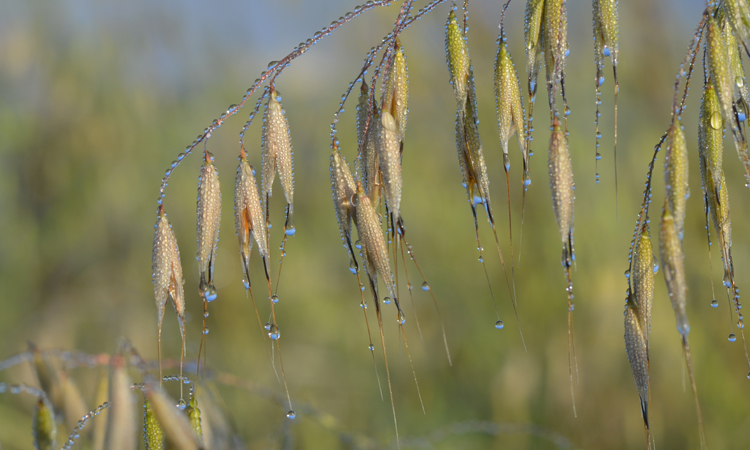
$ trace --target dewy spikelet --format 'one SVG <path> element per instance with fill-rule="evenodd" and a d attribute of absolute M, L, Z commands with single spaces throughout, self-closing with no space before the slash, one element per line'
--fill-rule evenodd
<path fill-rule="evenodd" d="M 394 118 L 387 110 L 383 109 L 380 118 L 380 126 L 378 130 L 377 143 L 380 165 L 383 181 L 383 186 L 386 203 L 394 224 L 400 219 L 400 208 L 401 194 L 403 183 L 401 165 L 399 137 L 399 132 L 397 124 Z"/>
<path fill-rule="evenodd" d="M 381 176 L 380 167 L 379 154 L 376 143 L 377 137 L 380 132 L 379 110 L 376 102 L 373 98 L 372 112 L 368 109 L 369 95 L 369 88 L 364 81 L 361 88 L 357 110 L 357 122 L 358 144 L 361 145 L 361 152 L 358 156 L 359 175 L 358 177 L 363 186 L 364 192 L 370 198 L 372 205 L 377 205 L 380 195 L 380 181 Z"/>
<path fill-rule="evenodd" d="M 517 137 L 524 161 L 524 175 L 527 171 L 528 159 L 525 137 L 525 119 L 519 81 L 507 44 L 504 34 L 501 32 L 495 66 L 495 94 L 500 141 L 503 151 L 504 165 L 508 171 L 510 164 L 508 153 L 508 142 L 515 133 Z"/>
<path fill-rule="evenodd" d="M 686 314 L 686 305 L 687 289 L 684 262 L 684 257 L 680 239 L 678 235 L 673 214 L 669 206 L 669 202 L 665 201 L 661 224 L 660 241 L 660 252 L 664 275 L 669 295 L 675 314 L 678 331 L 685 339 L 689 332 L 689 326 Z"/>
<path fill-rule="evenodd" d="M 177 315 L 181 333 L 184 340 L 185 303 L 183 287 L 184 283 L 179 251 L 174 233 L 162 205 L 160 205 L 155 230 L 152 258 L 152 273 L 157 311 L 159 335 L 161 334 L 161 330 L 166 302 L 170 300 Z"/>
<path fill-rule="evenodd" d="M 531 103 L 536 93 L 538 72 L 541 65 L 544 45 L 544 23 L 543 16 L 545 0 L 527 0 L 525 14 L 524 33 L 526 46 L 528 89 Z"/>
<path fill-rule="evenodd" d="M 459 107 L 465 104 L 467 95 L 467 89 L 470 78 L 470 60 L 468 47 L 462 29 L 457 23 L 454 11 L 450 11 L 446 27 L 446 54 L 448 66 L 450 74 L 450 79 Z"/>
<path fill-rule="evenodd" d="M 266 223 L 255 177 L 255 170 L 248 162 L 243 148 L 240 157 L 240 161 L 237 171 L 235 186 L 235 220 L 236 230 L 239 241 L 240 253 L 243 269 L 244 281 L 246 289 L 250 288 L 249 265 L 253 240 L 258 244 L 258 250 L 264 262 L 265 267 L 269 267 L 270 263 L 268 248 Z"/>
<path fill-rule="evenodd" d="M 53 408 L 48 399 L 41 397 L 37 401 L 34 409 L 33 422 L 33 426 L 34 446 L 36 450 L 54 450 L 56 446 L 57 431 L 57 427 L 54 416 Z"/>
<path fill-rule="evenodd" d="M 214 286 L 214 269 L 219 236 L 221 215 L 221 196 L 218 172 L 213 162 L 213 157 L 210 152 L 206 151 L 199 179 L 197 202 L 197 257 L 200 281 L 199 288 L 202 296 L 209 302 L 216 299 L 216 290 Z"/>
<path fill-rule="evenodd" d="M 666 144 L 665 169 L 665 182 L 667 202 L 675 224 L 675 229 L 681 243 L 683 234 L 687 200 L 689 195 L 688 186 L 688 160 L 687 149 L 684 132 L 679 121 L 675 121 L 668 133 Z"/>
<path fill-rule="evenodd" d="M 274 178 L 274 170 L 278 172 L 279 178 L 287 203 L 287 217 L 285 229 L 287 235 L 293 235 L 295 231 L 293 211 L 293 169 L 292 148 L 289 127 L 284 111 L 280 102 L 281 96 L 272 88 L 265 112 L 262 142 L 262 191 L 264 204 L 271 195 Z"/>
<path fill-rule="evenodd" d="M 565 65 L 565 61 L 568 48 L 567 35 L 567 25 L 566 0 L 546 0 L 544 8 L 544 53 L 546 69 L 546 78 L 549 98 L 550 110 L 554 109 L 554 99 L 555 89 L 560 83 L 564 83 Z"/>
<path fill-rule="evenodd" d="M 150 402 L 146 399 L 144 402 L 144 426 L 143 424 L 144 442 L 145 450 L 159 450 L 163 449 L 164 441 L 163 431 L 153 412 Z"/>
<path fill-rule="evenodd" d="M 334 206 L 341 237 L 344 241 L 353 259 L 354 255 L 354 250 L 352 246 L 351 233 L 351 224 L 356 218 L 356 211 L 351 202 L 352 197 L 356 192 L 356 185 L 348 164 L 343 156 L 340 152 L 336 142 L 333 142 L 332 148 L 330 168 L 331 184 Z"/>
<path fill-rule="evenodd" d="M 383 110 L 387 111 L 394 117 L 399 133 L 399 140 L 402 147 L 403 145 L 406 128 L 408 109 L 408 72 L 406 64 L 406 60 L 400 40 L 396 37 L 394 52 L 385 84 L 385 96 L 383 106 Z"/>
<path fill-rule="evenodd" d="M 572 165 L 566 136 L 562 130 L 559 122 L 556 117 L 553 122 L 553 128 L 550 143 L 548 158 L 548 164 L 553 208 L 557 222 L 563 246 L 563 264 L 568 268 L 574 259 L 573 250 L 574 202 L 574 183 Z"/>

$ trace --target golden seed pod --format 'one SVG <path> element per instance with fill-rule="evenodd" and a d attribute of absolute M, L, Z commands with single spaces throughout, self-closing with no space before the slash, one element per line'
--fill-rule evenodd
<path fill-rule="evenodd" d="M 202 440 L 203 436 L 201 421 L 201 411 L 198 407 L 197 400 L 194 395 L 190 400 L 185 411 L 189 419 L 190 424 L 193 431 L 198 438 Z"/>
<path fill-rule="evenodd" d="M 632 297 L 628 299 L 625 308 L 625 317 L 624 322 L 626 351 L 640 399 L 644 422 L 648 428 L 649 370 L 648 339 L 648 329 L 644 329 L 639 317 L 642 313 L 636 305 Z"/>
<path fill-rule="evenodd" d="M 566 54 L 568 49 L 567 34 L 567 23 L 566 4 L 565 0 L 546 0 L 544 8 L 544 53 L 546 69 L 546 77 L 548 88 L 549 97 L 552 98 L 554 92 L 553 88 L 560 82 L 563 77 Z"/>
<path fill-rule="evenodd" d="M 720 3 L 723 10 L 723 12 L 733 31 L 744 44 L 748 44 L 748 37 L 750 33 L 750 7 L 746 0 L 725 0 Z"/>
<path fill-rule="evenodd" d="M 612 58 L 613 64 L 617 64 L 619 28 L 617 9 L 617 0 L 593 0 L 593 16 L 595 45 L 600 48 L 603 56 L 605 52 L 604 48 L 606 48 Z"/>
<path fill-rule="evenodd" d="M 514 134 L 517 136 L 519 145 L 524 158 L 524 168 L 527 168 L 527 154 L 525 136 L 525 125 L 523 104 L 518 77 L 504 36 L 501 32 L 495 66 L 495 96 L 500 140 L 504 156 L 504 162 L 507 171 L 510 165 L 508 154 L 508 142 Z"/>
<path fill-rule="evenodd" d="M 262 175 L 261 188 L 264 204 L 271 195 L 274 178 L 274 171 L 278 172 L 279 178 L 287 203 L 287 223 L 285 227 L 287 235 L 293 235 L 296 230 L 294 226 L 293 213 L 293 189 L 294 185 L 293 174 L 293 156 L 289 127 L 285 112 L 280 102 L 281 98 L 277 91 L 272 90 L 269 97 L 264 115 L 264 124 L 262 136 Z"/>
<path fill-rule="evenodd" d="M 536 92 L 536 83 L 537 77 L 541 63 L 544 44 L 544 14 L 543 16 L 545 0 L 527 0 L 525 14 L 524 33 L 526 46 L 527 64 L 528 87 L 530 95 L 532 98 Z"/>
<path fill-rule="evenodd" d="M 683 237 L 687 198 L 689 196 L 688 183 L 688 155 L 684 132 L 679 121 L 676 120 L 668 132 L 666 143 L 665 170 L 665 182 L 667 202 L 675 224 L 675 229 L 681 242 Z"/>
<path fill-rule="evenodd" d="M 369 199 L 364 193 L 362 187 L 358 184 L 357 192 L 352 201 L 356 209 L 356 222 L 359 238 L 362 244 L 362 255 L 366 262 L 365 267 L 369 266 L 368 275 L 375 283 L 379 274 L 387 286 L 388 293 L 398 306 L 397 295 L 389 262 L 387 245 L 382 230 L 380 221 Z"/>
<path fill-rule="evenodd" d="M 362 154 L 358 155 L 359 177 L 365 193 L 370 199 L 373 206 L 378 203 L 380 195 L 380 180 L 381 176 L 380 167 L 379 154 L 376 143 L 377 137 L 380 132 L 379 110 L 376 102 L 373 98 L 373 108 L 370 112 L 368 108 L 369 96 L 369 87 L 363 82 L 359 98 L 359 102 L 357 112 L 357 121 L 358 143 L 362 145 Z M 365 135 L 365 127 L 367 123 L 367 132 Z"/>
<path fill-rule="evenodd" d="M 467 90 L 467 86 L 470 79 L 470 61 L 469 52 L 465 37 L 461 28 L 457 22 L 454 11 L 451 9 L 446 26 L 446 55 L 451 81 L 458 105 L 462 105 L 466 102 Z"/>
<path fill-rule="evenodd" d="M 149 400 L 147 398 L 144 402 L 144 426 L 143 424 L 144 442 L 145 450 L 162 450 L 164 447 L 164 437 L 162 428 L 155 416 Z"/>
<path fill-rule="evenodd" d="M 184 338 L 185 304 L 183 286 L 184 282 L 179 251 L 174 233 L 165 213 L 163 206 L 160 206 L 155 229 L 152 257 L 152 274 L 158 318 L 158 326 L 160 331 L 167 299 L 171 301 L 177 315 L 181 333 Z"/>
<path fill-rule="evenodd" d="M 744 67 L 742 59 L 742 51 L 736 37 L 728 23 L 725 20 L 723 28 L 723 35 L 727 52 L 727 58 L 730 70 L 730 78 L 733 82 L 733 92 L 734 90 L 733 100 L 735 104 L 742 100 L 746 103 L 750 101 L 750 96 L 745 81 L 745 76 Z M 747 107 L 743 110 L 738 110 L 738 112 L 748 115 Z"/>
<path fill-rule="evenodd" d="M 489 184 L 489 179 L 483 153 L 478 127 L 479 122 L 476 107 L 476 97 L 474 83 L 472 74 L 468 84 L 466 103 L 463 110 L 464 121 L 463 122 L 463 141 L 466 147 L 466 151 L 468 155 L 472 173 L 477 188 L 479 197 L 471 200 L 475 203 L 483 202 L 488 212 L 491 210 L 491 206 Z"/>
<path fill-rule="evenodd" d="M 219 236 L 221 216 L 221 196 L 218 172 L 213 162 L 213 157 L 210 153 L 206 152 L 199 179 L 197 202 L 197 257 L 200 280 L 200 290 L 205 299 L 210 302 L 216 299 L 216 290 L 214 286 L 214 269 Z"/>
<path fill-rule="evenodd" d="M 351 202 L 352 197 L 356 192 L 356 185 L 349 166 L 344 157 L 340 152 L 336 143 L 332 143 L 332 148 L 330 168 L 331 184 L 335 211 L 341 236 L 347 245 L 349 251 L 353 252 L 351 237 L 351 224 L 356 218 L 356 211 Z"/>
<path fill-rule="evenodd" d="M 128 374 L 125 365 L 124 357 L 118 356 L 113 359 L 110 373 L 109 394 L 111 408 L 108 414 L 107 438 L 105 448 L 112 450 L 133 450 L 138 448 L 135 401 L 131 388 L 132 382 Z"/>
<path fill-rule="evenodd" d="M 33 355 L 33 360 L 35 372 L 41 388 L 47 395 L 48 400 L 52 403 L 52 405 L 58 408 L 62 407 L 62 399 L 58 371 L 52 363 L 46 354 L 41 351 L 35 344 L 29 341 L 28 344 L 29 350 Z"/>
<path fill-rule="evenodd" d="M 665 201 L 661 224 L 660 239 L 660 253 L 663 271 L 669 295 L 675 314 L 678 332 L 686 338 L 689 332 L 689 326 L 686 314 L 686 307 L 687 289 L 684 262 L 684 256 L 674 217 L 670 209 L 669 202 Z"/>
<path fill-rule="evenodd" d="M 567 246 L 571 240 L 573 231 L 574 221 L 574 182 L 572 164 L 568 147 L 567 139 L 556 117 L 553 122 L 553 127 L 548 155 L 548 164 L 553 208 L 557 222 L 563 245 Z"/>
<path fill-rule="evenodd" d="M 36 450 L 54 450 L 56 446 L 57 428 L 54 416 L 52 404 L 46 398 L 40 397 L 36 403 L 33 416 L 33 428 L 34 446 Z"/>
<path fill-rule="evenodd" d="M 400 40 L 396 37 L 395 49 L 386 79 L 385 84 L 385 101 L 383 105 L 383 110 L 389 112 L 395 120 L 398 130 L 399 138 L 399 142 L 403 145 L 405 134 L 408 110 L 408 70 L 406 64 L 406 60 Z"/>
<path fill-rule="evenodd" d="M 235 219 L 236 231 L 239 241 L 239 246 L 245 286 L 247 290 L 250 286 L 249 263 L 254 239 L 258 245 L 258 251 L 266 266 L 270 268 L 270 258 L 268 250 L 267 231 L 265 216 L 255 177 L 255 170 L 248 162 L 243 148 L 240 158 L 235 183 Z"/>
<path fill-rule="evenodd" d="M 633 289 L 631 300 L 638 313 L 637 316 L 640 328 L 644 337 L 644 341 L 648 346 L 650 327 L 651 315 L 654 291 L 654 283 L 655 267 L 653 249 L 648 230 L 646 230 L 641 233 L 634 251 L 633 258 L 633 263 L 631 273 L 631 280 Z"/>
<path fill-rule="evenodd" d="M 380 118 L 380 126 L 378 130 L 377 141 L 377 146 L 380 164 L 380 168 L 383 180 L 383 189 L 387 207 L 393 218 L 394 222 L 400 217 L 400 205 L 403 182 L 402 176 L 399 137 L 399 130 L 395 119 L 387 110 L 383 109 Z"/>
<path fill-rule="evenodd" d="M 166 443 L 169 448 L 174 448 L 184 450 L 196 450 L 204 448 L 199 439 L 194 433 L 187 416 L 175 406 L 176 402 L 172 399 L 168 397 L 164 391 L 156 385 L 151 385 L 146 388 L 145 394 L 151 405 L 154 416 L 161 426 Z"/>

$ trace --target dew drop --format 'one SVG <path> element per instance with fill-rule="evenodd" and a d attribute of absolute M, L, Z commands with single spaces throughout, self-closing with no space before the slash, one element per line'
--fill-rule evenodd
<path fill-rule="evenodd" d="M 296 229 L 293 225 L 286 228 L 285 233 L 288 236 L 292 236 L 296 233 Z"/>
<path fill-rule="evenodd" d="M 280 337 L 280 332 L 278 328 L 275 324 L 271 324 L 268 335 L 272 340 L 278 340 Z"/>
<path fill-rule="evenodd" d="M 286 415 L 287 418 L 291 419 L 295 419 L 296 417 L 296 412 L 294 410 L 290 410 Z"/>
<path fill-rule="evenodd" d="M 601 160 L 602 156 L 601 154 L 597 152 L 596 155 L 596 160 L 598 160 L 596 161 Z"/>
<path fill-rule="evenodd" d="M 722 120 L 721 115 L 719 112 L 715 112 L 710 116 L 710 121 L 711 127 L 717 130 L 721 129 L 722 127 Z"/>
<path fill-rule="evenodd" d="M 571 113 L 571 112 L 570 108 L 566 106 L 565 109 L 565 113 L 564 113 L 566 117 L 570 115 Z"/>
<path fill-rule="evenodd" d="M 398 315 L 397 322 L 401 325 L 403 325 L 405 322 L 405 316 L 403 312 L 401 310 Z"/>
<path fill-rule="evenodd" d="M 375 348 L 373 344 L 370 344 L 368 347 L 368 348 L 371 352 L 374 351 Z"/>
<path fill-rule="evenodd" d="M 204 311 L 204 315 L 203 313 L 204 318 L 208 318 L 209 317 L 209 313 L 208 311 Z"/>
<path fill-rule="evenodd" d="M 713 299 L 711 302 L 711 307 L 713 308 L 717 308 L 719 303 L 717 299 Z"/>
<path fill-rule="evenodd" d="M 184 410 L 186 407 L 187 406 L 185 401 L 184 399 L 180 399 L 177 403 L 176 407 L 180 410 Z"/>
<path fill-rule="evenodd" d="M 742 88 L 744 85 L 744 79 L 743 77 L 738 75 L 735 80 L 737 87 Z"/>
<path fill-rule="evenodd" d="M 601 86 L 604 84 L 605 78 L 605 77 L 601 76 L 603 77 L 600 77 L 598 81 L 598 85 Z"/>
<path fill-rule="evenodd" d="M 209 329 L 207 326 L 204 330 L 203 328 L 203 335 L 207 335 L 209 333 Z"/>
<path fill-rule="evenodd" d="M 624 275 L 628 280 L 630 276 L 630 269 L 627 269 L 624 273 Z"/>
<path fill-rule="evenodd" d="M 367 303 L 365 302 L 361 302 L 360 305 L 361 308 L 366 309 L 367 309 Z"/>
<path fill-rule="evenodd" d="M 355 248 L 360 249 L 362 249 L 362 244 L 360 240 L 358 239 L 359 240 L 355 241 Z"/>
<path fill-rule="evenodd" d="M 357 266 L 353 259 L 350 262 L 349 269 L 352 274 L 357 274 Z"/>
<path fill-rule="evenodd" d="M 275 304 L 279 302 L 279 297 L 276 295 L 272 295 L 271 300 L 271 302 Z"/>
<path fill-rule="evenodd" d="M 429 291 L 430 289 L 430 287 L 427 281 L 426 281 L 422 283 L 422 290 L 425 291 Z"/>
<path fill-rule="evenodd" d="M 737 338 L 735 334 L 734 333 L 730 333 L 728 337 L 729 342 L 735 342 Z"/>
<path fill-rule="evenodd" d="M 743 329 L 744 327 L 744 322 L 742 320 L 738 320 L 738 321 L 737 325 L 738 329 Z"/>
<path fill-rule="evenodd" d="M 610 55 L 610 51 L 609 47 L 605 46 L 603 49 L 603 54 L 605 57 L 609 57 Z"/>
<path fill-rule="evenodd" d="M 387 305 L 391 303 L 392 301 L 390 297 L 384 297 L 383 302 L 383 303 Z"/>
<path fill-rule="evenodd" d="M 264 327 L 266 330 L 270 330 L 271 326 L 271 325 L 268 321 L 264 326 Z"/>
<path fill-rule="evenodd" d="M 495 328 L 499 330 L 504 328 L 504 324 L 502 320 L 497 320 L 495 324 Z"/>

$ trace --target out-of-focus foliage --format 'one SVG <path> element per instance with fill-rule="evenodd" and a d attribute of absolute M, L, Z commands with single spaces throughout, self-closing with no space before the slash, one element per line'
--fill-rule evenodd
<path fill-rule="evenodd" d="M 202 129 L 239 98 L 266 65 L 354 6 L 353 2 L 122 2 L 5 0 L 0 5 L 0 337 L 0 359 L 26 349 L 28 339 L 40 347 L 115 353 L 119 336 L 126 336 L 147 359 L 157 358 L 150 257 L 159 180 L 171 161 Z M 485 257 L 505 328 L 497 331 L 456 160 L 454 138 L 455 100 L 444 65 L 444 24 L 449 11 L 444 5 L 399 36 L 409 63 L 409 129 L 403 157 L 404 184 L 400 210 L 410 229 L 409 238 L 442 308 L 454 366 L 447 366 L 439 323 L 428 293 L 414 290 L 424 341 L 416 334 L 411 306 L 405 301 L 410 348 L 427 414 L 423 416 L 394 319 L 384 322 L 402 443 L 469 419 L 533 425 L 562 434 L 580 448 L 634 449 L 643 445 L 639 400 L 623 343 L 626 256 L 653 146 L 668 126 L 674 76 L 702 11 L 703 1 L 620 2 L 619 82 L 619 209 L 615 210 L 610 110 L 602 108 L 601 184 L 594 180 L 594 108 L 591 12 L 588 2 L 570 2 L 566 75 L 571 154 L 576 181 L 576 348 L 580 381 L 576 388 L 578 419 L 573 418 L 569 394 L 564 285 L 559 242 L 544 166 L 548 129 L 537 124 L 530 162 L 532 183 L 527 193 L 523 258 L 515 273 L 519 315 L 529 352 L 523 352 L 498 259 L 488 250 Z M 293 422 L 285 418 L 286 408 L 268 399 L 229 387 L 220 387 L 230 420 L 251 448 L 277 448 L 283 441 L 301 449 L 346 448 L 330 425 L 388 446 L 394 436 L 389 403 L 381 401 L 373 371 L 355 278 L 349 271 L 331 206 L 329 183 L 329 124 L 344 89 L 357 75 L 365 52 L 391 29 L 398 6 L 368 12 L 304 54 L 277 81 L 295 143 L 296 235 L 288 241 L 277 309 L 283 330 L 285 371 L 298 415 Z M 691 188 L 684 236 L 692 358 L 710 448 L 744 448 L 750 441 L 750 387 L 739 342 L 727 343 L 728 305 L 712 309 L 696 149 L 699 87 L 694 87 L 683 122 L 689 151 Z M 214 280 L 219 295 L 209 317 L 208 365 L 281 394 L 244 287 L 231 220 L 232 202 L 226 200 Z M 666 289 L 657 282 L 649 342 L 651 363 L 650 425 L 658 448 L 699 448 L 691 392 L 683 389 L 682 354 Z M 501 2 L 472 1 L 469 32 L 484 153 L 496 202 L 504 203 L 502 155 L 494 120 L 493 70 Z M 193 155 L 172 178 L 168 190 L 169 217 L 184 256 L 195 249 L 195 195 L 201 155 Z M 750 260 L 750 199 L 738 164 L 727 164 L 726 177 L 732 196 L 734 263 L 739 288 L 745 293 Z M 0 397 L 0 441 L 3 449 L 30 449 L 34 399 L 5 396 Z M 208 142 L 221 178 L 224 198 L 231 198 L 242 118 L 232 118 Z M 554 448 L 548 441 L 525 433 L 500 435 L 464 434 L 446 438 L 436 448 Z M 202 320 L 196 260 L 183 256 L 189 358 L 196 358 Z M 508 10 L 505 25 L 510 52 L 523 56 L 523 2 L 516 0 Z M 339 126 L 342 155 L 355 160 L 355 101 L 353 97 Z M 76 369 L 71 372 L 90 410 L 95 408 L 98 370 Z M 284 197 L 272 197 L 272 268 L 275 272 L 283 219 Z M 181 342 L 176 320 L 164 320 L 162 351 L 165 359 L 178 359 Z M 245 138 L 249 163 L 260 168 L 260 119 Z M 0 381 L 33 381 L 29 365 L 0 373 Z M 521 157 L 511 141 L 511 186 L 521 186 Z M 504 207 L 496 207 L 498 235 L 507 236 Z M 520 191 L 513 198 L 514 225 L 520 224 Z M 611 79 L 603 85 L 603 104 L 611 104 Z M 251 264 L 255 280 L 263 280 L 258 257 Z M 714 279 L 720 283 L 722 269 L 714 252 Z M 306 404 L 327 415 L 304 414 Z M 70 431 L 59 425 L 58 442 Z"/>

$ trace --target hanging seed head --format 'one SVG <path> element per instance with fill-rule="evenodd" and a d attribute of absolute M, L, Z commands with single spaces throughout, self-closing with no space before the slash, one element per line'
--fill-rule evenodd
<path fill-rule="evenodd" d="M 665 170 L 665 178 L 666 196 L 670 211 L 673 218 L 678 236 L 681 242 L 683 234 L 687 199 L 689 195 L 688 186 L 688 159 L 687 148 L 684 133 L 678 119 L 669 130 L 666 143 Z"/>
<path fill-rule="evenodd" d="M 568 243 L 572 234 L 574 211 L 574 183 L 572 165 L 567 140 L 556 117 L 553 122 L 553 127 L 548 155 L 548 164 L 553 208 L 563 244 Z"/>
<path fill-rule="evenodd" d="M 210 153 L 206 152 L 199 179 L 197 202 L 197 257 L 199 272 L 201 293 L 208 302 L 216 299 L 216 290 L 214 286 L 214 269 L 218 247 L 221 213 L 221 196 L 218 172 L 213 163 L 213 157 Z"/>
<path fill-rule="evenodd" d="M 368 105 L 369 99 L 369 88 L 366 82 L 363 79 L 361 86 L 358 102 L 356 116 L 357 130 L 358 146 L 364 142 L 365 136 L 365 129 L 367 125 L 367 120 L 372 118 Z M 370 126 L 372 126 L 372 122 L 370 122 Z"/>
<path fill-rule="evenodd" d="M 362 243 L 362 252 L 368 264 L 371 264 L 371 268 L 375 270 L 375 273 L 370 272 L 370 276 L 374 278 L 379 274 L 386 284 L 389 295 L 395 300 L 397 296 L 388 257 L 388 250 L 379 219 L 369 199 L 364 193 L 362 187 L 358 183 L 356 195 L 351 199 L 356 209 L 356 222 L 359 238 Z"/>
<path fill-rule="evenodd" d="M 654 289 L 654 275 L 655 269 L 653 249 L 648 230 L 644 230 L 639 237 L 634 253 L 631 274 L 632 287 L 633 291 L 630 300 L 633 304 L 639 323 L 639 327 L 646 345 L 648 344 Z M 626 317 L 626 324 L 628 320 Z"/>
<path fill-rule="evenodd" d="M 550 98 L 553 94 L 553 87 L 559 83 L 563 77 L 566 54 L 568 49 L 567 34 L 567 25 L 566 0 L 546 0 L 544 8 L 544 51 L 546 70 L 546 76 Z"/>
<path fill-rule="evenodd" d="M 185 303 L 183 287 L 184 282 L 179 251 L 174 233 L 165 213 L 163 206 L 160 206 L 156 223 L 152 255 L 152 279 L 154 287 L 157 311 L 158 325 L 161 329 L 166 302 L 170 299 L 178 318 L 181 332 L 184 338 Z"/>
<path fill-rule="evenodd" d="M 628 300 L 625 307 L 625 318 L 624 322 L 626 351 L 640 399 L 643 416 L 647 427 L 648 427 L 648 422 L 649 374 L 648 333 L 648 329 L 644 329 L 639 318 L 642 313 L 636 305 L 631 296 Z"/>
<path fill-rule="evenodd" d="M 33 418 L 33 424 L 34 446 L 36 450 L 54 450 L 56 446 L 57 428 L 53 412 L 53 408 L 50 401 L 43 397 L 39 397 L 35 406 Z"/>
<path fill-rule="evenodd" d="M 530 95 L 532 98 L 536 91 L 536 81 L 543 55 L 544 41 L 544 16 L 543 16 L 545 0 L 527 0 L 525 15 L 524 32 L 526 46 L 527 64 L 527 71 Z"/>
<path fill-rule="evenodd" d="M 351 223 L 356 217 L 356 211 L 351 202 L 352 196 L 356 194 L 356 185 L 347 162 L 339 150 L 338 145 L 334 142 L 332 146 L 330 169 L 331 183 L 334 206 L 341 236 L 344 241 L 351 244 Z"/>
<path fill-rule="evenodd" d="M 145 391 L 145 394 L 151 405 L 154 415 L 158 421 L 162 428 L 166 443 L 168 448 L 176 448 L 184 450 L 197 450 L 203 448 L 202 444 L 193 431 L 187 416 L 181 411 L 175 407 L 175 401 L 171 399 L 156 385 L 148 385 Z"/>
<path fill-rule="evenodd" d="M 750 31 L 750 8 L 746 0 L 725 0 L 720 3 L 723 10 L 724 15 L 739 39 L 746 44 L 748 43 L 748 35 Z"/>
<path fill-rule="evenodd" d="M 149 401 L 146 399 L 144 402 L 144 424 L 143 426 L 145 450 L 161 450 L 164 446 L 164 440 L 163 431 L 159 423 L 154 414 Z"/>
<path fill-rule="evenodd" d="M 730 25 L 725 18 L 723 22 L 723 30 L 722 35 L 724 39 L 727 52 L 727 58 L 730 70 L 730 79 L 733 83 L 733 100 L 736 106 L 741 99 L 748 103 L 750 98 L 747 87 L 745 83 L 745 74 L 742 59 L 742 51 L 735 35 L 732 30 Z M 747 109 L 737 111 L 747 115 Z"/>
<path fill-rule="evenodd" d="M 408 110 L 407 104 L 408 98 L 408 72 L 406 64 L 406 60 L 400 40 L 396 38 L 394 52 L 385 83 L 385 96 L 383 106 L 383 110 L 387 111 L 394 117 L 398 130 L 399 142 L 403 143 L 405 135 L 406 125 Z"/>
<path fill-rule="evenodd" d="M 467 94 L 467 85 L 470 78 L 470 61 L 469 52 L 465 37 L 461 28 L 457 22 L 454 11 L 451 9 L 446 26 L 446 55 L 451 81 L 458 105 L 462 105 L 465 103 Z"/>
<path fill-rule="evenodd" d="M 262 193 L 264 197 L 270 196 L 274 179 L 274 170 L 278 171 L 280 181 L 288 204 L 293 204 L 293 172 L 292 149 L 289 128 L 285 113 L 280 102 L 281 96 L 272 88 L 265 111 L 262 144 L 263 149 L 262 156 Z"/>
<path fill-rule="evenodd" d="M 667 200 L 664 206 L 661 225 L 660 240 L 660 252 L 664 275 L 669 295 L 675 314 L 678 332 L 685 338 L 689 332 L 689 326 L 686 314 L 686 303 L 687 289 L 684 262 L 684 257 L 680 239 L 677 232 L 675 221 Z"/>
<path fill-rule="evenodd" d="M 613 65 L 617 65 L 619 27 L 617 9 L 617 0 L 593 0 L 593 17 L 596 45 L 602 47 L 602 53 L 605 53 L 605 47 L 612 58 Z"/>
<path fill-rule="evenodd" d="M 253 167 L 248 162 L 243 148 L 237 172 L 235 187 L 235 220 L 236 230 L 239 241 L 240 253 L 243 270 L 248 288 L 250 283 L 249 272 L 249 262 L 254 238 L 257 243 L 259 253 L 268 267 L 270 263 L 268 248 L 266 223 L 262 205 L 259 195 Z"/>
<path fill-rule="evenodd" d="M 377 205 L 380 195 L 381 185 L 381 177 L 379 153 L 377 147 L 377 138 L 380 132 L 380 115 L 377 103 L 373 98 L 373 109 L 368 116 L 367 109 L 369 95 L 365 84 L 360 95 L 360 104 L 357 115 L 359 143 L 362 143 L 362 154 L 358 155 L 359 177 L 360 183 L 362 183 L 365 194 L 369 197 L 373 205 Z M 369 116 L 369 122 L 367 125 L 367 132 L 365 135 L 365 125 Z"/>
<path fill-rule="evenodd" d="M 189 419 L 190 424 L 193 431 L 198 438 L 202 440 L 203 436 L 201 421 L 201 412 L 197 404 L 197 400 L 194 395 L 190 400 L 186 409 L 186 413 Z"/>
<path fill-rule="evenodd" d="M 401 193 L 403 185 L 400 154 L 399 133 L 397 124 L 394 118 L 389 112 L 384 109 L 381 114 L 379 132 L 377 141 L 377 145 L 380 163 L 380 169 L 382 174 L 385 199 L 389 212 L 393 215 L 394 223 L 400 216 L 400 209 Z"/>
<path fill-rule="evenodd" d="M 708 74 L 716 91 L 719 103 L 725 119 L 733 134 L 738 139 L 739 130 L 735 121 L 732 107 L 733 103 L 733 89 L 735 84 L 732 75 L 732 73 L 728 59 L 728 54 L 724 38 L 722 35 L 721 26 L 716 18 L 709 14 L 707 21 L 707 25 L 706 46 L 708 66 Z"/>
<path fill-rule="evenodd" d="M 495 65 L 495 94 L 500 140 L 505 159 L 508 154 L 508 143 L 511 137 L 516 133 L 520 148 L 525 160 L 526 151 L 524 110 L 518 77 L 508 48 L 505 36 L 501 33 Z M 505 161 L 506 169 L 510 161 Z"/>
<path fill-rule="evenodd" d="M 472 75 L 468 83 L 466 103 L 463 112 L 464 119 L 463 140 L 469 160 L 471 164 L 471 171 L 481 198 L 488 212 L 491 210 L 489 183 L 489 179 L 483 153 L 482 146 L 478 129 L 478 118 L 477 114 L 475 89 Z"/>

